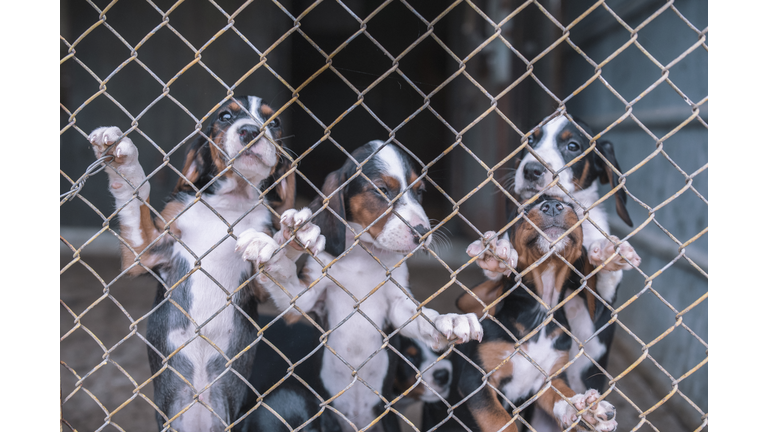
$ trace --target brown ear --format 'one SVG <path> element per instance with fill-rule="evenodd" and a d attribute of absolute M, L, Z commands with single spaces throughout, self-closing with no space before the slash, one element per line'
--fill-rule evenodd
<path fill-rule="evenodd" d="M 290 159 L 281 154 L 278 154 L 279 160 L 271 176 L 266 179 L 263 183 L 265 188 L 269 187 L 277 181 L 279 182 L 267 195 L 270 207 L 272 207 L 279 216 L 285 211 L 295 207 L 296 189 L 295 170 L 291 172 L 281 180 L 279 179 L 285 175 L 292 167 Z M 277 230 L 280 228 L 279 223 L 279 217 L 273 216 L 273 224 Z"/>
<path fill-rule="evenodd" d="M 481 301 L 487 305 L 493 303 L 501 294 L 505 279 L 502 278 L 497 281 L 488 280 L 483 282 L 471 289 L 471 290 Z M 474 313 L 478 318 L 482 317 L 484 306 L 468 293 L 464 292 L 456 301 L 457 308 L 464 313 Z M 487 310 L 491 316 L 495 315 L 497 304 Z"/>
<path fill-rule="evenodd" d="M 194 193 L 195 189 L 199 190 L 209 183 L 220 171 L 214 160 L 214 156 L 211 150 L 211 145 L 209 141 L 213 139 L 212 136 L 214 132 L 213 125 L 209 125 L 203 136 L 199 136 L 189 144 L 185 158 L 185 163 L 181 172 L 186 179 L 180 177 L 173 192 L 185 191 Z"/>
<path fill-rule="evenodd" d="M 618 184 L 619 180 L 618 176 L 601 157 L 595 155 L 594 157 L 597 165 L 600 169 L 599 177 L 602 184 L 610 183 L 612 188 Z M 627 197 L 626 193 L 623 189 L 619 189 L 614 195 L 616 199 L 616 207 L 617 213 L 621 219 L 631 227 L 634 225 L 627 211 L 626 207 Z M 613 145 L 607 141 L 597 141 L 597 148 L 601 154 L 606 158 L 615 169 L 621 172 L 621 169 L 615 156 Z"/>

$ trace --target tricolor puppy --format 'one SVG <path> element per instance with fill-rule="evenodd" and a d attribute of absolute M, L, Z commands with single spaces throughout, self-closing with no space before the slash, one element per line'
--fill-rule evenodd
<path fill-rule="evenodd" d="M 340 421 L 346 431 L 365 427 L 383 412 L 385 396 L 378 396 L 371 388 L 383 395 L 391 390 L 383 391 L 389 364 L 387 349 L 382 347 L 385 327 L 402 328 L 399 334 L 419 340 L 436 349 L 443 349 L 451 341 L 465 342 L 483 337 L 476 315 L 442 314 L 427 308 L 419 309 L 408 288 L 408 270 L 403 260 L 406 254 L 430 244 L 431 238 L 429 221 L 421 205 L 421 198 L 424 188 L 410 157 L 395 145 L 373 141 L 351 152 L 356 161 L 348 159 L 340 169 L 327 175 L 322 190 L 329 205 L 313 219 L 326 238 L 325 251 L 307 261 L 300 281 L 290 260 L 279 260 L 285 267 L 267 269 L 267 274 L 278 273 L 270 281 L 280 282 L 281 287 L 267 282 L 265 286 L 280 310 L 287 310 L 286 317 L 299 317 L 301 312 L 315 312 L 331 331 L 323 357 L 321 377 L 325 387 L 334 399 L 333 404 L 348 419 Z M 324 204 L 319 197 L 310 207 L 317 212 Z M 368 430 L 381 430 L 380 422 Z M 324 266 L 332 263 L 324 276 Z"/>
<path fill-rule="evenodd" d="M 138 148 L 116 127 L 100 127 L 88 137 L 98 158 L 108 153 L 115 157 L 108 165 L 109 188 L 116 202 L 122 245 L 123 268 L 132 276 L 148 272 L 160 281 L 152 312 L 148 316 L 146 337 L 159 427 L 182 431 L 222 431 L 235 420 L 247 390 L 245 382 L 235 372 L 247 378 L 252 362 L 257 331 L 252 322 L 257 317 L 257 286 L 246 283 L 254 272 L 253 265 L 240 259 L 235 250 L 235 240 L 248 228 L 271 234 L 274 230 L 269 205 L 279 213 L 294 205 L 293 176 L 286 176 L 275 186 L 274 181 L 283 177 L 289 167 L 279 150 L 281 130 L 273 111 L 256 96 L 231 99 L 215 113 L 205 133 L 188 147 L 182 177 L 158 218 L 148 206 L 150 186 L 138 159 Z M 262 190 L 272 186 L 272 192 L 262 200 Z M 281 231 L 275 235 L 284 243 L 285 233 Z"/>
<path fill-rule="evenodd" d="M 560 115 L 534 130 L 529 136 L 526 148 L 516 159 L 511 192 L 523 204 L 537 194 L 545 193 L 572 203 L 578 217 L 583 219 L 583 209 L 592 206 L 599 198 L 598 183 L 608 183 L 613 187 L 618 184 L 619 178 L 606 162 L 593 151 L 584 154 L 590 145 L 589 139 L 564 116 Z M 518 253 L 510 243 L 507 232 L 499 236 L 494 232 L 487 232 L 482 239 L 471 244 L 466 252 L 471 256 L 479 256 L 477 262 L 491 281 L 499 281 L 503 275 L 509 275 L 515 266 Z M 641 260 L 628 242 L 619 244 L 619 254 L 607 263 L 599 274 L 596 289 L 604 301 L 610 304 L 615 300 L 617 287 L 621 280 L 623 271 L 639 265 Z M 571 301 L 565 309 L 572 331 L 580 341 L 586 341 L 611 318 L 608 309 L 601 315 L 590 317 L 583 301 Z M 589 250 L 588 260 L 595 266 L 603 264 L 614 254 L 619 239 L 613 235 L 608 239 L 588 220 L 582 224 L 585 247 Z M 582 392 L 588 388 L 604 389 L 607 380 L 598 368 L 584 355 L 568 368 L 569 383 L 576 390 Z M 615 327 L 610 326 L 586 344 L 585 351 L 605 369 L 607 363 L 607 355 Z M 615 169 L 620 170 L 611 142 L 598 140 L 595 147 Z M 624 222 L 633 226 L 625 206 L 627 197 L 622 188 L 615 193 L 616 212 Z M 610 232 L 605 209 L 599 206 L 588 211 L 590 219 L 605 232 Z M 585 123 L 578 121 L 578 125 L 592 136 L 593 132 Z M 579 351 L 578 344 L 573 344 L 571 357 Z M 552 186 L 555 174 L 560 179 Z M 579 157 L 578 161 L 569 166 L 565 166 Z M 563 189 L 575 199 L 575 204 Z"/>
<path fill-rule="evenodd" d="M 482 322 L 484 338 L 481 343 L 472 342 L 461 347 L 470 359 L 482 368 L 485 374 L 469 363 L 464 363 L 459 378 L 458 388 L 462 397 L 470 396 L 467 405 L 475 422 L 481 431 L 518 431 L 517 422 L 513 423 L 510 413 L 544 388 L 547 380 L 551 378 L 551 386 L 535 400 L 535 404 L 555 420 L 562 431 L 576 423 L 580 414 L 582 423 L 574 425 L 580 430 L 612 431 L 616 429 L 615 410 L 607 401 L 597 401 L 601 396 L 597 390 L 591 389 L 584 392 L 575 392 L 569 385 L 561 370 L 568 361 L 572 340 L 565 330 L 569 328 L 564 306 L 557 305 L 565 299 L 567 293 L 580 287 L 580 277 L 569 265 L 587 275 L 593 268 L 586 258 L 581 227 L 576 225 L 579 219 L 572 204 L 544 195 L 523 209 L 529 220 L 520 219 L 510 229 L 510 243 L 518 254 L 517 268 L 519 272 L 527 271 L 519 283 L 506 278 L 502 299 L 493 312 L 495 320 L 487 319 Z M 594 298 L 584 290 L 578 293 L 583 296 L 589 310 L 593 314 L 597 305 Z M 544 260 L 536 266 L 529 268 L 540 259 Z"/>
<path fill-rule="evenodd" d="M 415 402 L 437 402 L 448 398 L 453 375 L 453 366 L 450 360 L 446 358 L 440 359 L 437 353 L 421 341 L 401 336 L 398 351 L 404 356 L 398 359 L 395 370 L 394 385 L 395 395 L 407 394 L 404 398 L 399 401 L 398 406 L 403 407 Z"/>

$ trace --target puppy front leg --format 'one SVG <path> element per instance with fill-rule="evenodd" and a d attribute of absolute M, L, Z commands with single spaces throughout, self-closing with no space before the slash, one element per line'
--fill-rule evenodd
<path fill-rule="evenodd" d="M 569 400 L 564 399 L 554 390 L 550 388 L 537 400 L 537 404 L 551 415 L 563 429 L 570 427 L 578 419 L 578 412 L 587 409 L 582 414 L 582 420 L 577 426 L 577 430 L 594 430 L 600 432 L 611 432 L 616 430 L 617 424 L 615 417 L 615 407 L 604 400 L 599 402 L 600 393 L 593 389 L 588 390 L 583 394 L 576 394 L 561 378 L 554 378 L 551 385 Z"/>
<path fill-rule="evenodd" d="M 465 252 L 471 257 L 478 257 L 476 264 L 483 269 L 485 276 L 489 279 L 495 281 L 500 280 L 502 276 L 509 276 L 517 264 L 518 254 L 509 241 L 507 233 L 497 236 L 496 232 L 490 231 L 484 233 L 482 238 L 470 244 Z"/>
<path fill-rule="evenodd" d="M 598 274 L 596 289 L 599 295 L 609 303 L 613 302 L 618 285 L 622 278 L 624 270 L 629 270 L 634 266 L 636 267 L 640 265 L 641 259 L 632 246 L 627 242 L 619 244 L 618 255 L 609 260 L 609 258 L 617 251 L 614 243 L 618 243 L 620 239 L 614 235 L 609 238 L 596 241 L 591 244 L 588 251 L 588 259 L 590 263 L 596 267 L 605 264 Z"/>
<path fill-rule="evenodd" d="M 280 247 L 274 239 L 265 233 L 253 229 L 249 229 L 240 234 L 234 251 L 242 254 L 243 260 L 252 261 L 255 272 L 261 269 L 261 273 L 256 279 L 267 291 L 278 309 L 282 311 L 289 310 L 285 316 L 287 321 L 291 322 L 299 319 L 302 315 L 294 306 L 294 305 L 306 313 L 313 309 L 324 290 L 322 282 L 318 284 L 308 291 L 301 294 L 309 286 L 299 279 L 295 262 L 286 255 L 290 245 L 278 251 Z"/>
<path fill-rule="evenodd" d="M 281 229 L 272 238 L 279 244 L 283 244 L 293 236 L 295 231 L 295 239 L 285 249 L 286 256 L 290 259 L 295 262 L 303 253 L 307 252 L 314 256 L 324 250 L 326 240 L 318 226 L 308 221 L 312 215 L 312 211 L 308 207 L 301 210 L 289 209 L 282 213 L 280 221 Z"/>
<path fill-rule="evenodd" d="M 462 397 L 472 394 L 466 403 L 471 414 L 482 432 L 517 432 L 518 428 L 512 421 L 512 417 L 503 407 L 496 392 L 491 386 L 498 388 L 502 375 L 506 378 L 512 377 L 511 363 L 507 363 L 503 370 L 498 370 L 489 376 L 484 386 L 478 391 L 474 393 L 483 383 L 483 374 L 473 366 L 464 362 L 461 372 L 458 376 L 458 391 Z M 492 371 L 496 367 L 483 361 L 483 355 L 480 351 L 488 346 L 483 344 L 471 344 L 468 348 L 473 361 L 487 371 Z"/>
<path fill-rule="evenodd" d="M 109 189 L 115 199 L 116 206 L 119 210 L 118 217 L 120 228 L 120 236 L 129 246 L 122 245 L 122 265 L 124 269 L 130 266 L 135 260 L 135 254 L 142 253 L 151 242 L 156 239 L 159 233 L 152 220 L 149 208 L 133 195 L 148 203 L 150 188 L 144 172 L 138 160 L 138 150 L 130 138 L 126 137 L 117 142 L 122 133 L 120 129 L 114 126 L 97 128 L 88 136 L 96 157 L 100 158 L 106 154 L 115 156 L 113 160 L 107 164 L 106 170 L 109 180 Z M 140 258 L 145 265 L 152 266 L 158 263 L 161 257 L 148 251 Z M 139 274 L 145 271 L 142 266 L 134 266 L 128 274 Z M 111 144 L 115 144 L 113 148 L 107 150 Z"/>
<path fill-rule="evenodd" d="M 462 314 L 440 314 L 435 310 L 424 307 L 420 315 L 401 329 L 404 336 L 420 340 L 435 350 L 442 351 L 452 341 L 463 343 L 473 340 L 482 340 L 483 330 L 476 315 L 472 313 Z M 399 328 L 413 316 L 417 314 L 417 307 L 412 300 L 397 288 L 394 288 L 392 296 L 395 297 L 389 311 L 389 321 L 394 327 Z M 433 322 L 434 326 L 423 317 L 425 316 Z"/>

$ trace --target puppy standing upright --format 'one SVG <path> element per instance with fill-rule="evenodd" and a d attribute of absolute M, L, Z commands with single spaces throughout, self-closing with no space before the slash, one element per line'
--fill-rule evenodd
<path fill-rule="evenodd" d="M 572 203 L 578 217 L 583 219 L 585 210 L 599 200 L 598 183 L 608 183 L 615 188 L 619 179 L 606 162 L 593 151 L 584 155 L 590 144 L 589 140 L 565 115 L 560 115 L 533 130 L 528 139 L 528 145 L 538 157 L 526 150 L 517 157 L 511 192 L 522 203 L 543 192 Z M 487 283 L 477 290 L 496 291 L 504 274 L 509 275 L 516 264 L 517 253 L 509 242 L 507 232 L 494 241 L 495 232 L 487 232 L 483 239 L 472 243 L 466 252 L 471 256 L 480 256 L 477 262 L 491 281 L 500 281 L 499 284 Z M 582 224 L 584 243 L 589 252 L 588 260 L 595 266 L 602 265 L 615 251 L 614 243 L 620 240 L 612 235 L 608 240 L 597 228 L 609 233 L 607 214 L 600 205 L 589 210 L 589 219 Z M 617 287 L 622 278 L 623 271 L 639 265 L 640 258 L 628 242 L 619 245 L 619 256 L 608 262 L 598 275 L 596 292 L 610 305 L 615 299 Z M 610 310 L 604 309 L 601 315 L 590 317 L 584 301 L 570 301 L 566 307 L 566 314 L 575 336 L 583 343 L 610 319 Z M 576 390 L 582 392 L 588 388 L 603 389 L 608 379 L 586 356 L 580 356 L 567 370 L 570 385 Z M 585 344 L 585 351 L 604 369 L 607 364 L 607 356 L 615 327 L 610 326 Z M 627 197 L 623 189 L 618 189 L 614 195 L 617 213 L 624 222 L 633 225 L 625 206 Z M 615 169 L 620 170 L 612 144 L 600 139 L 595 147 Z M 591 135 L 595 135 L 586 123 L 578 121 L 578 126 Z M 579 350 L 578 344 L 572 344 L 571 357 L 575 357 Z M 559 178 L 558 183 L 550 187 L 555 172 Z M 578 157 L 582 158 L 569 166 L 565 166 Z M 487 243 L 491 249 L 481 254 Z M 504 261 L 498 262 L 496 256 Z"/>
<path fill-rule="evenodd" d="M 519 283 L 506 279 L 503 288 L 507 295 L 492 312 L 494 319 L 487 319 L 482 322 L 485 337 L 483 342 L 464 345 L 462 349 L 473 362 L 481 367 L 484 372 L 467 363 L 463 364 L 459 380 L 459 391 L 462 397 L 468 397 L 467 407 L 482 432 L 500 431 L 517 432 L 517 423 L 513 423 L 509 411 L 531 399 L 551 380 L 551 385 L 535 401 L 536 406 L 553 418 L 562 431 L 577 421 L 577 412 L 588 408 L 582 415 L 582 422 L 589 423 L 590 429 L 576 424 L 578 430 L 612 431 L 616 429 L 615 410 L 608 402 L 598 400 L 600 393 L 593 389 L 578 393 L 570 387 L 560 371 L 568 361 L 568 352 L 572 343 L 563 304 L 553 311 L 565 298 L 566 293 L 580 287 L 581 276 L 570 268 L 570 264 L 584 275 L 594 270 L 585 258 L 586 253 L 582 247 L 582 228 L 576 225 L 578 218 L 571 204 L 543 195 L 523 210 L 528 219 L 518 220 L 510 230 L 510 242 L 519 255 L 518 272 L 526 271 Z M 581 290 L 591 312 L 595 307 L 595 298 Z M 550 248 L 550 242 L 563 237 Z"/>
<path fill-rule="evenodd" d="M 238 289 L 254 272 L 252 264 L 241 260 L 235 251 L 235 237 L 248 228 L 272 233 L 271 212 L 261 203 L 262 183 L 269 186 L 288 169 L 274 143 L 282 136 L 278 118 L 265 125 L 274 112 L 256 96 L 231 99 L 214 116 L 204 135 L 188 147 L 183 174 L 159 218 L 133 194 L 148 202 L 149 185 L 138 159 L 138 150 L 128 136 L 118 141 L 122 133 L 117 127 L 101 127 L 88 136 L 98 158 L 107 152 L 115 157 L 107 167 L 110 189 L 116 202 L 122 240 L 123 267 L 131 275 L 150 272 L 160 279 L 153 309 L 148 318 L 146 335 L 159 427 L 169 426 L 178 431 L 222 431 L 235 420 L 248 387 L 235 372 L 247 377 L 255 350 L 249 348 L 256 340 L 257 328 L 250 322 L 257 318 L 256 286 L 251 285 Z M 266 200 L 278 213 L 294 205 L 293 177 L 288 176 L 275 186 L 275 197 Z M 286 238 L 282 231 L 276 238 Z"/>
<path fill-rule="evenodd" d="M 288 310 L 286 317 L 300 317 L 298 310 L 317 313 L 327 324 L 330 333 L 327 344 L 339 357 L 328 349 L 324 351 L 321 377 L 325 387 L 334 399 L 333 404 L 348 420 L 339 420 L 345 430 L 351 430 L 350 421 L 358 428 L 365 427 L 383 412 L 383 398 L 375 393 L 368 386 L 387 397 L 384 381 L 389 364 L 386 348 L 378 352 L 383 342 L 382 329 L 389 325 L 395 328 L 405 325 L 399 334 L 422 341 L 434 348 L 444 348 L 452 338 L 462 342 L 482 338 L 482 330 L 475 315 L 439 314 L 432 309 L 422 308 L 420 314 L 408 288 L 408 270 L 404 263 L 395 267 L 408 253 L 431 243 L 430 224 L 421 205 L 421 197 L 424 187 L 409 156 L 395 145 L 374 140 L 352 152 L 353 158 L 360 164 L 361 175 L 357 173 L 357 163 L 348 159 L 340 169 L 327 176 L 322 189 L 324 195 L 329 198 L 328 209 L 314 218 L 326 239 L 326 251 L 317 255 L 322 264 L 313 259 L 308 260 L 300 280 L 296 277 L 295 264 L 282 256 L 268 262 L 267 269 L 290 294 L 274 284 L 264 283 L 280 310 Z M 262 249 L 255 247 L 252 255 L 269 256 L 275 245 L 265 245 Z M 323 205 L 318 198 L 310 207 L 315 211 Z M 371 430 L 383 430 L 379 421 Z M 323 275 L 324 267 L 338 258 Z M 350 231 L 345 225 L 345 220 L 355 232 Z M 318 282 L 307 290 L 307 286 L 314 281 Z M 250 250 L 248 245 L 242 243 L 242 248 Z"/>

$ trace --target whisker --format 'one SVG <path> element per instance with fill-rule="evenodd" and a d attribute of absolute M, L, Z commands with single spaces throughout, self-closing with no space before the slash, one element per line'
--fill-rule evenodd
<path fill-rule="evenodd" d="M 449 250 L 452 246 L 451 241 L 448 235 L 443 230 L 450 232 L 447 228 L 441 227 L 440 229 L 433 232 L 432 235 L 432 242 L 430 245 L 429 249 L 433 251 L 436 255 L 440 256 L 441 252 Z M 433 219 L 429 221 L 432 223 Z"/>

